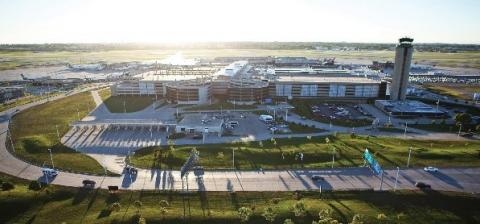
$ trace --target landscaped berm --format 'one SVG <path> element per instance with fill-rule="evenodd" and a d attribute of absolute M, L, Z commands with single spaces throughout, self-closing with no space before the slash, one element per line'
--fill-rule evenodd
<path fill-rule="evenodd" d="M 358 167 L 364 164 L 362 154 L 367 147 L 373 153 L 382 167 L 401 167 L 406 165 L 410 146 L 412 150 L 410 165 L 415 167 L 432 166 L 452 166 L 456 167 L 480 165 L 480 141 L 457 141 L 423 140 L 400 139 L 389 137 L 374 137 L 339 134 L 336 136 L 328 136 L 328 144 L 325 137 L 317 137 L 289 138 L 250 142 L 208 145 L 201 145 L 195 146 L 200 153 L 200 164 L 206 168 L 232 168 L 232 153 L 235 149 L 235 165 L 237 169 L 284 169 L 307 168 L 324 168 L 331 167 L 332 156 L 335 151 L 335 167 Z M 179 169 L 187 158 L 193 146 L 170 146 L 168 147 L 151 147 L 139 150 L 132 156 L 131 161 L 135 166 L 147 168 L 170 168 Z M 303 161 L 298 158 L 299 152 L 304 154 Z"/>
<path fill-rule="evenodd" d="M 39 189 L 37 182 L 29 182 L 6 176 L 0 174 L 0 179 L 9 190 L 0 191 L 0 223 L 21 223 L 44 224 L 59 223 L 146 223 L 150 224 L 165 223 L 242 223 L 271 223 L 282 224 L 287 218 L 298 224 L 310 224 L 314 221 L 333 219 L 343 223 L 375 223 L 449 224 L 480 223 L 480 200 L 476 195 L 432 191 L 362 192 L 325 192 L 321 194 L 317 191 L 307 192 L 193 192 L 186 194 L 175 192 L 141 191 L 123 191 L 111 195 L 105 190 L 99 190 L 53 186 Z M 140 218 L 147 222 L 139 222 Z M 9 189 L 13 185 L 14 189 Z"/>
<path fill-rule="evenodd" d="M 90 92 L 84 92 L 53 101 L 27 109 L 14 116 L 10 124 L 15 151 L 14 155 L 40 166 L 44 164 L 51 165 L 48 149 L 52 150 L 53 157 L 55 168 L 67 170 L 103 174 L 105 170 L 93 159 L 61 144 L 57 135 L 57 126 L 59 137 L 63 136 L 70 128 L 69 124 L 85 116 L 91 110 L 96 106 Z M 12 147 L 8 143 L 7 146 Z"/>

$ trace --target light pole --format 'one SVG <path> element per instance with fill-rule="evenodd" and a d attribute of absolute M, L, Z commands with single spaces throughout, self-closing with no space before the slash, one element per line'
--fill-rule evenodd
<path fill-rule="evenodd" d="M 405 139 L 406 137 L 407 129 L 408 125 L 408 122 L 405 122 L 404 136 Z"/>
<path fill-rule="evenodd" d="M 388 124 L 391 125 L 392 124 L 391 121 L 391 116 L 392 112 L 387 113 L 389 114 L 388 120 Z"/>
<path fill-rule="evenodd" d="M 232 148 L 232 168 L 234 171 L 235 167 L 235 148 Z"/>
<path fill-rule="evenodd" d="M 59 139 L 60 142 L 59 130 L 58 129 L 58 125 L 55 125 L 56 129 L 57 138 Z"/>
<path fill-rule="evenodd" d="M 382 191 L 383 187 L 383 181 L 384 175 L 384 171 L 382 171 L 381 174 L 381 178 L 380 191 Z"/>
<path fill-rule="evenodd" d="M 55 168 L 54 165 L 52 153 L 51 149 L 48 149 L 50 156 L 50 158 L 53 170 Z"/>
<path fill-rule="evenodd" d="M 396 191 L 398 179 L 399 173 L 399 167 L 397 167 L 397 171 L 395 180 L 394 189 L 394 193 Z"/>
<path fill-rule="evenodd" d="M 288 119 L 288 109 L 286 109 L 285 112 L 285 120 L 287 123 Z"/>
<path fill-rule="evenodd" d="M 409 150 L 407 162 L 407 169 L 409 167 L 411 155 L 412 148 L 410 147 L 409 146 Z"/>
<path fill-rule="evenodd" d="M 460 122 L 459 126 L 459 130 L 457 136 L 458 137 L 460 137 L 461 129 L 462 129 L 462 125 Z"/>
<path fill-rule="evenodd" d="M 79 111 L 78 104 L 76 110 L 77 108 L 77 120 L 80 120 L 79 115 Z"/>
<path fill-rule="evenodd" d="M 124 109 L 124 113 L 126 113 L 126 102 L 124 98 L 123 105 Z"/>
<path fill-rule="evenodd" d="M 12 135 L 10 129 L 6 129 L 8 130 L 8 134 L 12 148 L 13 152 L 16 153 L 16 152 L 13 141 L 11 135 Z"/>
<path fill-rule="evenodd" d="M 332 159 L 332 164 L 331 168 L 333 169 L 334 168 L 335 156 L 335 152 L 336 154 L 335 149 L 336 148 L 333 148 Z"/>

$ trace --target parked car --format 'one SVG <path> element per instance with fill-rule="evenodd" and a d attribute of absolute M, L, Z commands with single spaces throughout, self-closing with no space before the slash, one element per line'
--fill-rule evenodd
<path fill-rule="evenodd" d="M 415 187 L 416 187 L 420 189 L 431 189 L 431 185 L 427 184 L 423 182 L 417 182 L 415 183 Z"/>
<path fill-rule="evenodd" d="M 194 134 L 192 138 L 195 139 L 201 139 L 204 137 L 200 134 Z"/>
<path fill-rule="evenodd" d="M 429 172 L 438 172 L 439 169 L 435 167 L 430 166 L 428 167 L 424 167 L 424 171 Z"/>
<path fill-rule="evenodd" d="M 84 187 L 88 187 L 92 188 L 95 187 L 96 182 L 92 180 L 86 179 L 82 181 L 82 182 L 84 186 Z"/>
<path fill-rule="evenodd" d="M 465 137 L 473 137 L 473 133 L 469 132 L 465 133 L 461 133 L 460 136 Z"/>
<path fill-rule="evenodd" d="M 325 180 L 322 176 L 318 175 L 312 175 L 311 178 L 313 181 L 324 181 Z"/>

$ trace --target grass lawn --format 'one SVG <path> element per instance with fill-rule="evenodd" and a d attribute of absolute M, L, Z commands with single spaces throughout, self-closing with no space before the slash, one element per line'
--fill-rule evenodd
<path fill-rule="evenodd" d="M 467 84 L 447 83 L 437 83 L 433 84 L 424 84 L 422 85 L 428 89 L 426 90 L 428 90 L 435 93 L 459 99 L 465 100 L 469 100 L 469 101 L 473 99 L 473 94 L 475 93 L 479 93 L 480 91 L 480 85 L 472 84 Z"/>
<path fill-rule="evenodd" d="M 189 111 L 208 110 L 231 110 L 235 109 L 242 110 L 252 109 L 256 109 L 258 107 L 255 105 L 239 105 L 237 104 L 235 105 L 231 103 L 227 102 L 223 102 L 221 103 L 217 103 L 209 105 L 198 105 L 189 107 L 184 109 L 185 111 Z"/>
<path fill-rule="evenodd" d="M 111 97 L 111 89 L 109 88 L 103 88 L 105 89 L 98 90 L 98 92 L 102 100 L 104 101 Z"/>
<path fill-rule="evenodd" d="M 50 164 L 50 158 L 47 149 L 51 147 L 55 166 L 61 169 L 94 173 L 104 173 L 103 169 L 94 159 L 67 147 L 60 143 L 57 137 L 56 126 L 57 124 L 60 136 L 63 136 L 70 128 L 69 124 L 73 121 L 77 120 L 77 106 L 80 113 L 80 118 L 86 115 L 88 111 L 94 108 L 95 104 L 90 92 L 84 92 L 36 106 L 23 111 L 15 116 L 10 124 L 14 143 L 17 156 L 38 165 L 42 165 L 45 162 Z"/>
<path fill-rule="evenodd" d="M 323 101 L 313 100 L 297 100 L 289 102 L 291 105 L 295 107 L 294 112 L 299 115 L 307 118 L 313 120 L 324 123 L 328 123 L 332 122 L 333 126 L 334 125 L 349 127 L 358 127 L 367 126 L 372 124 L 372 120 L 368 119 L 349 119 L 345 118 L 331 119 L 315 116 L 311 109 L 311 106 L 314 105 L 321 103 Z"/>
<path fill-rule="evenodd" d="M 30 223 L 34 224 L 51 223 L 119 223 L 126 224 L 134 223 L 133 218 L 140 214 L 149 224 L 166 223 L 241 223 L 236 212 L 241 206 L 253 209 L 253 214 L 248 223 L 267 223 L 261 215 L 266 207 L 272 207 L 276 215 L 274 223 L 282 224 L 284 219 L 291 218 L 296 224 L 306 223 L 310 224 L 314 220 L 318 220 L 318 214 L 321 209 L 329 209 L 333 211 L 333 217 L 343 223 L 350 222 L 354 214 L 362 214 L 365 223 L 420 223 L 424 224 L 445 223 L 459 224 L 480 222 L 480 206 L 474 206 L 479 204 L 480 200 L 477 196 L 457 193 L 410 191 L 384 192 L 324 192 L 321 197 L 318 192 L 302 192 L 297 194 L 293 192 L 238 192 L 234 193 L 222 192 L 193 192 L 189 194 L 181 194 L 177 192 L 163 192 L 147 191 L 121 192 L 115 195 L 110 195 L 106 190 L 89 190 L 55 186 L 49 186 L 39 191 L 28 190 L 28 182 L 0 175 L 0 179 L 15 183 L 15 189 L 8 191 L 0 191 L 0 209 L 3 213 L 0 217 L 0 223 Z M 303 217 L 295 217 L 291 208 L 299 200 L 304 202 L 307 214 Z M 122 207 L 117 211 L 111 212 L 106 208 L 118 201 Z M 159 203 L 162 199 L 167 201 L 166 213 L 161 213 Z M 379 222 L 377 218 L 378 214 L 384 214 L 388 217 L 386 222 Z M 142 201 L 142 206 L 140 211 L 133 205 L 136 200 Z"/>
<path fill-rule="evenodd" d="M 115 113 L 122 113 L 126 112 L 128 113 L 140 111 L 146 108 L 154 103 L 155 97 L 149 96 L 111 96 L 105 99 L 106 95 L 104 92 L 100 92 L 101 96 L 104 101 L 104 103 L 110 112 Z"/>
<path fill-rule="evenodd" d="M 411 165 L 421 167 L 428 165 L 439 166 L 480 166 L 480 142 L 412 140 L 399 139 L 388 137 L 374 137 L 358 136 L 352 139 L 350 135 L 342 134 L 336 137 L 330 136 L 330 145 L 325 144 L 325 137 L 298 138 L 276 139 L 274 143 L 270 140 L 261 142 L 234 143 L 224 144 L 203 145 L 195 146 L 200 152 L 200 164 L 206 168 L 231 168 L 232 150 L 235 149 L 235 164 L 237 168 L 246 170 L 262 168 L 267 169 L 294 168 L 323 168 L 331 166 L 332 152 L 334 147 L 336 150 L 335 166 L 344 167 L 357 167 L 363 165 L 362 153 L 367 148 L 374 153 L 381 166 L 388 167 L 405 166 L 407 162 L 408 148 L 413 147 Z M 171 168 L 178 169 L 183 165 L 193 146 L 170 146 L 170 148 L 158 147 L 151 147 L 138 150 L 130 161 L 136 166 L 146 168 Z M 304 153 L 304 162 L 295 160 L 295 155 L 300 152 Z M 224 154 L 222 159 L 217 158 L 220 151 Z M 281 158 L 284 153 L 285 159 Z"/>

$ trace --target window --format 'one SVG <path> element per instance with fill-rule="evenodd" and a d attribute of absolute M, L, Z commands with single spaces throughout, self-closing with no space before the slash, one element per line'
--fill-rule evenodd
<path fill-rule="evenodd" d="M 377 85 L 358 85 L 356 86 L 355 87 L 355 97 L 376 97 L 378 96 L 379 86 Z"/>
<path fill-rule="evenodd" d="M 343 97 L 345 96 L 345 92 L 346 88 L 345 85 L 335 84 L 330 84 L 329 92 L 329 96 L 332 97 Z"/>
<path fill-rule="evenodd" d="M 288 84 L 277 84 L 276 87 L 276 96 L 291 96 L 292 85 Z"/>
<path fill-rule="evenodd" d="M 302 85 L 301 90 L 301 91 L 300 95 L 303 96 L 317 96 L 317 85 Z"/>

